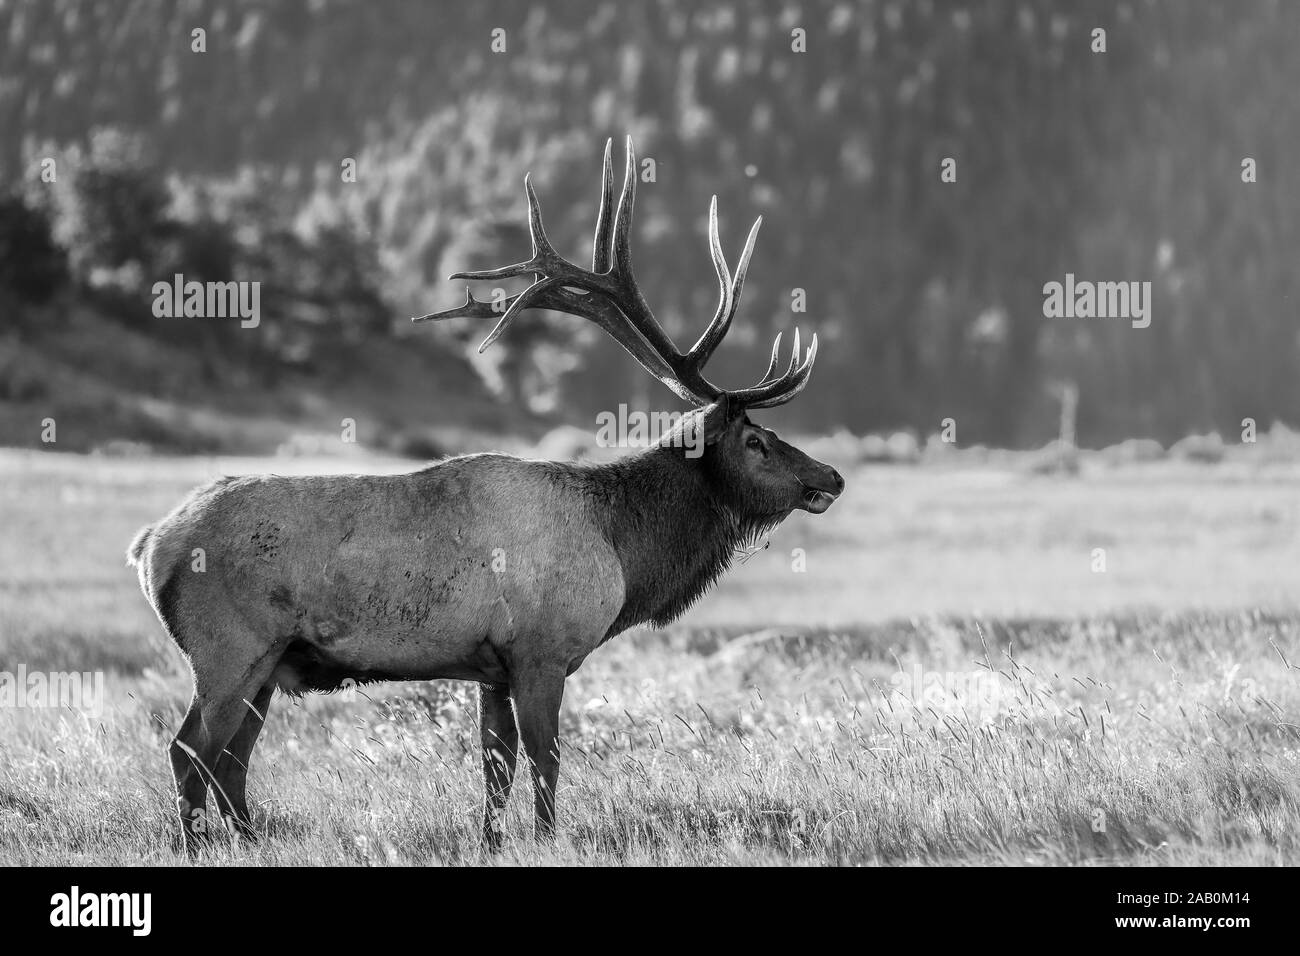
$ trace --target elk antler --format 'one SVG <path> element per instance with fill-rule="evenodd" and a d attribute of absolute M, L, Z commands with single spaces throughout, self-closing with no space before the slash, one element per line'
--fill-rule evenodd
<path fill-rule="evenodd" d="M 637 177 L 634 147 L 629 136 L 626 145 L 624 185 L 615 211 L 613 196 L 612 140 L 607 142 L 604 157 L 601 200 L 593 246 L 593 271 L 586 271 L 557 254 L 544 233 L 539 205 L 528 175 L 525 180 L 532 248 L 531 259 L 496 269 L 453 274 L 450 278 L 483 281 L 533 275 L 536 281 L 522 292 L 507 299 L 504 313 L 467 292 L 466 302 L 459 307 L 419 317 L 412 321 L 435 321 L 459 317 L 500 319 L 480 347 L 480 353 L 494 342 L 525 308 L 542 308 L 587 318 L 609 333 L 647 370 L 685 400 L 702 406 L 718 400 L 725 392 L 705 379 L 701 371 L 728 331 L 737 309 L 761 219 L 751 228 L 734 277 L 729 272 L 719 239 L 716 195 L 710 205 L 708 233 L 711 256 L 719 282 L 719 305 L 708 327 L 688 352 L 681 353 L 654 317 L 635 280 L 630 260 L 629 237 Z M 756 386 L 726 393 L 734 407 L 771 407 L 788 401 L 806 386 L 818 348 L 815 335 L 801 363 L 798 331 L 788 371 L 777 376 L 780 336 L 776 337 L 768 370 Z"/>

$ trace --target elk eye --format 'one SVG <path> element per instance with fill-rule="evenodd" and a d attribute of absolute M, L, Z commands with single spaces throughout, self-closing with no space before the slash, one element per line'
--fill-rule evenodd
<path fill-rule="evenodd" d="M 747 441 L 747 447 L 759 451 L 766 452 L 762 443 L 756 436 L 750 436 Z"/>

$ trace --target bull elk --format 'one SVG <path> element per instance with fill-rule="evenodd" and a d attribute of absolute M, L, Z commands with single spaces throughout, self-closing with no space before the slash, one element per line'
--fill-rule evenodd
<path fill-rule="evenodd" d="M 599 645 L 638 623 L 668 624 L 715 583 L 737 552 L 799 509 L 822 514 L 844 489 L 841 476 L 748 419 L 746 412 L 787 403 L 806 386 L 816 354 L 816 337 L 801 359 L 797 337 L 789 368 L 778 372 L 779 334 L 766 373 L 754 387 L 726 392 L 705 379 L 702 369 L 726 334 L 737 308 L 760 220 L 751 230 L 734 275 L 729 272 L 718 237 L 715 196 L 707 236 L 721 291 L 715 316 L 694 346 L 682 354 L 654 318 L 633 276 L 628 244 L 637 175 L 630 139 L 621 195 L 615 208 L 610 143 L 606 149 L 591 272 L 560 257 L 548 242 L 530 180 L 525 178 L 533 252 L 529 260 L 499 269 L 451 276 L 472 281 L 537 276 L 526 290 L 508 299 L 504 313 L 468 293 L 464 305 L 417 319 L 498 318 L 485 349 L 527 308 L 547 309 L 591 320 L 618 341 L 639 364 L 694 407 L 677 425 L 702 437 L 702 453 L 675 431 L 641 453 L 607 464 L 560 463 L 486 453 L 457 457 L 397 476 L 225 477 L 195 491 L 168 516 L 139 532 L 128 551 L 145 595 L 193 670 L 194 698 L 169 748 L 185 845 L 191 853 L 199 847 L 209 787 L 226 824 L 237 833 L 253 836 L 245 792 L 248 763 L 276 689 L 291 694 L 338 689 L 345 681 L 457 679 L 480 682 L 479 708 L 486 789 L 483 836 L 495 848 L 521 744 L 533 772 L 536 835 L 554 833 L 558 722 L 565 681 Z M 206 551 L 205 573 L 189 569 L 194 548 Z"/>

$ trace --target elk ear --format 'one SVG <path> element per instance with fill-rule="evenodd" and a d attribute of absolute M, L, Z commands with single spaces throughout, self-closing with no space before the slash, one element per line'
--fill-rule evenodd
<path fill-rule="evenodd" d="M 734 407 L 727 394 L 723 393 L 716 401 L 700 410 L 700 419 L 705 445 L 715 444 L 725 433 L 736 418 L 743 414 L 743 407 Z"/>

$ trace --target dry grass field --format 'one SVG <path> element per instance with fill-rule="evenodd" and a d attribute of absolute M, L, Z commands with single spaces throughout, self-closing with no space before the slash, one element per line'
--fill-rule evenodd
<path fill-rule="evenodd" d="M 226 864 L 966 864 L 1280 864 L 1300 862 L 1300 476 L 1294 467 L 1167 463 L 1088 469 L 1078 479 L 1046 478 L 1011 469 L 845 468 L 849 491 L 824 517 L 794 516 L 670 630 L 630 632 L 604 646 L 570 679 L 563 712 L 559 839 L 547 847 L 533 844 L 526 778 L 511 799 L 504 852 L 486 857 L 479 840 L 481 787 L 473 686 L 448 682 L 375 685 L 353 694 L 276 700 L 252 766 L 250 796 L 261 837 L 254 845 L 218 839 L 205 861 Z M 188 487 L 221 473 L 354 468 L 320 461 L 98 458 L 0 451 L 0 672 L 103 672 L 106 698 L 98 715 L 67 708 L 0 706 L 0 865 L 181 863 L 165 744 L 188 703 L 189 676 L 143 600 L 122 555 L 134 529 L 164 513 Z M 372 470 L 409 469 L 409 462 L 373 461 Z"/>

